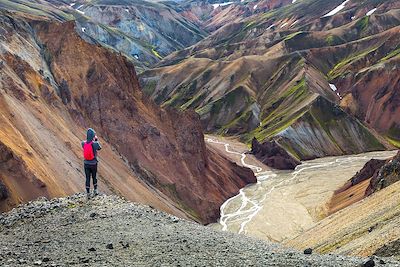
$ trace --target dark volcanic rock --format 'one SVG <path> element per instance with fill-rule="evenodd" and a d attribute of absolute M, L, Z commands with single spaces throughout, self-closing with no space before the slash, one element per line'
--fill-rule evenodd
<path fill-rule="evenodd" d="M 3 200 L 7 198 L 8 196 L 8 192 L 6 187 L 0 180 L 0 200 Z"/>
<path fill-rule="evenodd" d="M 400 181 L 400 151 L 394 158 L 390 160 L 380 168 L 377 174 L 372 178 L 370 183 L 366 191 L 366 196 L 368 196 L 375 192 L 387 187 L 396 182 Z"/>
<path fill-rule="evenodd" d="M 258 159 L 268 166 L 272 167 L 272 168 L 285 170 L 290 169 L 294 169 L 297 165 L 301 164 L 301 162 L 292 157 L 288 152 L 281 147 L 274 141 L 266 141 L 263 143 L 261 145 L 255 137 L 252 141 L 252 148 L 251 153 L 255 155 Z"/>
<path fill-rule="evenodd" d="M 365 262 L 364 262 L 362 266 L 367 267 L 374 267 L 375 265 L 375 263 L 373 259 L 369 259 Z"/>
<path fill-rule="evenodd" d="M 376 176 L 380 168 L 384 165 L 386 161 L 384 160 L 374 159 L 369 160 L 360 171 L 356 173 L 356 175 L 352 177 L 351 182 L 352 185 L 355 185 L 372 177 L 372 176 Z"/>
<path fill-rule="evenodd" d="M 374 255 L 382 257 L 391 257 L 393 256 L 398 258 L 399 256 L 400 258 L 400 241 L 399 239 L 384 245 L 375 251 Z"/>
<path fill-rule="evenodd" d="M 309 255 L 311 255 L 313 250 L 310 248 L 308 248 L 304 250 L 304 254 Z"/>

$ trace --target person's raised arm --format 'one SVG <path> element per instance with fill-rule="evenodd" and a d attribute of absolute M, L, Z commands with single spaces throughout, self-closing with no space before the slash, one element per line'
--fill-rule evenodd
<path fill-rule="evenodd" d="M 98 140 L 98 138 L 99 137 L 95 136 L 94 141 L 96 142 L 97 146 L 97 150 L 101 150 L 102 148 Z"/>

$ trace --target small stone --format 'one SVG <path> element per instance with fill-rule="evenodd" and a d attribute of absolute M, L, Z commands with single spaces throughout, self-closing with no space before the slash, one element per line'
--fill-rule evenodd
<path fill-rule="evenodd" d="M 373 259 L 369 259 L 363 263 L 363 267 L 374 267 L 375 265 L 375 263 Z"/>
<path fill-rule="evenodd" d="M 97 250 L 93 247 L 89 248 L 88 250 L 93 252 Z"/>
<path fill-rule="evenodd" d="M 80 263 L 89 263 L 90 259 L 89 261 L 89 258 L 81 258 L 80 261 Z"/>
<path fill-rule="evenodd" d="M 42 261 L 40 260 L 37 261 L 36 262 L 35 260 L 34 265 L 38 266 L 42 265 Z"/>
<path fill-rule="evenodd" d="M 386 262 L 382 259 L 380 259 L 379 263 L 382 264 L 386 264 Z"/>
<path fill-rule="evenodd" d="M 46 257 L 45 256 L 42 260 L 42 262 L 49 262 L 50 260 L 50 258 Z"/>
<path fill-rule="evenodd" d="M 308 248 L 304 250 L 304 254 L 309 255 L 311 255 L 313 250 L 310 248 Z"/>
<path fill-rule="evenodd" d="M 97 214 L 93 212 L 93 213 L 90 214 L 90 217 L 93 218 L 97 215 Z"/>
<path fill-rule="evenodd" d="M 113 249 L 114 248 L 112 243 L 108 244 L 107 244 L 106 248 L 109 249 Z"/>

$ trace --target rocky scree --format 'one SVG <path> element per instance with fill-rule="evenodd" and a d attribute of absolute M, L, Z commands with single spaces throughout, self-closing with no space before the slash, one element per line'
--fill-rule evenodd
<path fill-rule="evenodd" d="M 316 254 L 306 255 L 301 251 L 284 248 L 280 245 L 226 232 L 221 232 L 156 210 L 151 207 L 129 202 L 119 197 L 102 195 L 86 201 L 84 194 L 78 194 L 65 198 L 47 200 L 43 198 L 18 207 L 8 213 L 0 215 L 0 266 L 170 266 L 353 266 L 363 266 L 368 259 L 349 257 L 338 255 L 320 255 Z M 385 259 L 385 266 L 398 266 L 396 262 Z M 374 259 L 376 266 L 380 266 L 378 259 Z"/>

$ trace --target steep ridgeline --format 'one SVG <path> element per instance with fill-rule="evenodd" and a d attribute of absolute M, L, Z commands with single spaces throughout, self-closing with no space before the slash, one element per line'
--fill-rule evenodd
<path fill-rule="evenodd" d="M 121 52 L 133 60 L 140 70 L 158 62 L 162 58 L 173 52 L 191 45 L 204 38 L 207 33 L 172 9 L 163 4 L 150 1 L 138 0 L 133 1 L 105 0 L 49 0 L 37 2 L 22 0 L 17 2 L 5 0 L 0 2 L 0 8 L 48 17 L 62 21 L 76 20 L 77 25 L 76 29 L 82 37 L 93 42 L 97 42 Z"/>
<path fill-rule="evenodd" d="M 199 113 L 205 129 L 209 132 L 230 135 L 240 135 L 248 144 L 255 136 L 260 142 L 273 139 L 300 160 L 331 155 L 338 155 L 383 149 L 397 144 L 400 136 L 396 125 L 400 123 L 398 99 L 399 71 L 400 2 L 392 0 L 345 1 L 334 1 L 308 0 L 300 1 L 226 25 L 195 45 L 172 54 L 166 58 L 155 68 L 147 71 L 139 76 L 145 92 L 162 105 L 176 107 L 183 110 L 194 109 Z"/>
<path fill-rule="evenodd" d="M 236 194 L 241 187 L 257 180 L 249 169 L 239 167 L 207 148 L 197 114 L 193 112 L 180 112 L 160 108 L 143 96 L 138 84 L 133 64 L 127 58 L 101 46 L 89 44 L 76 33 L 74 22 L 58 23 L 33 17 L 25 18 L 2 11 L 0 18 L 2 33 L 0 61 L 0 161 L 0 209 L 6 210 L 20 203 L 42 196 L 52 197 L 66 195 L 83 190 L 83 179 L 80 141 L 84 136 L 86 126 L 91 126 L 96 129 L 104 148 L 100 156 L 100 178 L 102 191 L 116 193 L 134 201 L 142 202 L 182 217 L 190 218 L 203 223 L 214 222 L 219 216 L 219 207 L 228 198 Z"/>
<path fill-rule="evenodd" d="M 186 1 L 176 2 L 165 2 L 185 17 L 188 20 L 194 23 L 209 32 L 213 32 L 222 27 L 228 24 L 240 21 L 255 14 L 266 12 L 270 10 L 278 8 L 288 4 L 292 3 L 292 0 L 263 0 L 249 1 L 235 0 L 231 1 L 187 0 Z"/>

